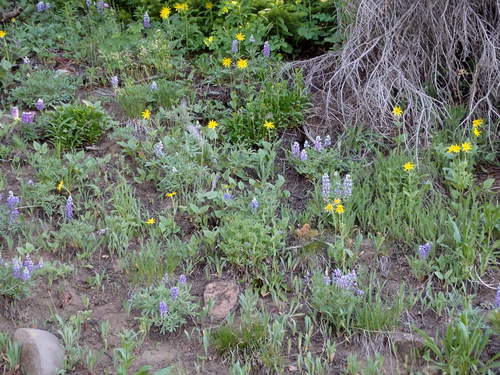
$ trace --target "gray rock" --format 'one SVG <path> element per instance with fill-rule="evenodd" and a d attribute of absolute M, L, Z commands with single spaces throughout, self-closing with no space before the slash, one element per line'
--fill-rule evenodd
<path fill-rule="evenodd" d="M 14 334 L 14 340 L 22 346 L 21 357 L 21 368 L 24 375 L 57 375 L 60 370 L 64 369 L 64 362 L 65 358 L 64 349 L 57 337 L 47 331 L 30 328 L 18 328 Z"/>
<path fill-rule="evenodd" d="M 204 300 L 206 305 L 212 300 L 212 306 L 210 310 L 210 315 L 216 319 L 221 319 L 225 318 L 238 302 L 239 288 L 235 282 L 229 281 L 216 281 L 207 285 L 204 292 Z"/>

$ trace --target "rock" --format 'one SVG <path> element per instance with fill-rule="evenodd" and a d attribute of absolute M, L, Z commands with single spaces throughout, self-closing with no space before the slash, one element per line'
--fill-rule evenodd
<path fill-rule="evenodd" d="M 398 355 L 402 358 L 410 356 L 414 356 L 421 352 L 425 348 L 425 344 L 423 339 L 415 334 L 407 333 L 391 333 L 388 338 L 393 345 L 397 355 Z"/>
<path fill-rule="evenodd" d="M 216 319 L 221 319 L 225 318 L 238 302 L 239 288 L 235 282 L 229 281 L 217 281 L 208 284 L 205 289 L 204 294 L 205 305 L 212 301 L 212 306 L 210 310 L 210 315 Z"/>
<path fill-rule="evenodd" d="M 46 331 L 32 328 L 18 328 L 14 334 L 14 341 L 21 345 L 21 368 L 24 375 L 57 375 L 60 370 L 64 369 L 64 363 L 65 357 L 63 348 L 56 336 Z"/>

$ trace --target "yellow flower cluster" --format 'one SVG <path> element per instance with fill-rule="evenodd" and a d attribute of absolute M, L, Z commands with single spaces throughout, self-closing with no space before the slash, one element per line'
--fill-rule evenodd
<path fill-rule="evenodd" d="M 469 142 L 465 142 L 461 144 L 462 145 L 456 144 L 450 145 L 447 150 L 448 153 L 458 153 L 462 151 L 464 152 L 468 152 L 472 150 L 472 144 Z"/>
<path fill-rule="evenodd" d="M 475 137 L 479 137 L 480 136 L 482 132 L 479 128 L 484 124 L 484 120 L 483 118 L 479 118 L 472 121 L 472 126 L 473 130 L 472 130 Z"/>
<path fill-rule="evenodd" d="M 338 198 L 334 200 L 333 203 L 328 203 L 324 208 L 324 210 L 330 213 L 336 212 L 334 213 L 342 214 L 345 212 L 345 208 L 343 204 L 341 204 L 340 198 L 339 200 Z"/>
<path fill-rule="evenodd" d="M 241 59 L 237 60 L 235 64 L 238 68 L 242 70 L 247 68 L 248 66 L 248 59 L 239 58 Z M 232 64 L 232 59 L 228 57 L 227 57 L 221 60 L 222 65 L 227 68 L 231 66 Z"/>

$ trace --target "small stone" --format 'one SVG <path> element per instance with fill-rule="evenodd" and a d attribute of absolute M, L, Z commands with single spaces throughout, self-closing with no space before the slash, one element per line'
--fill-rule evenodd
<path fill-rule="evenodd" d="M 425 347 L 425 343 L 423 339 L 416 335 L 409 333 L 393 333 L 388 336 L 389 341 L 393 344 L 396 352 L 401 358 L 414 356 L 423 351 Z"/>
<path fill-rule="evenodd" d="M 64 367 L 65 356 L 63 347 L 56 336 L 47 331 L 30 328 L 18 328 L 14 334 L 14 341 L 21 345 L 21 368 L 24 375 L 57 375 Z"/>
<path fill-rule="evenodd" d="M 210 310 L 210 315 L 216 319 L 224 319 L 230 311 L 234 308 L 238 301 L 239 291 L 239 287 L 235 282 L 229 281 L 218 281 L 207 284 L 204 293 L 204 299 L 206 306 L 212 300 L 212 306 Z"/>

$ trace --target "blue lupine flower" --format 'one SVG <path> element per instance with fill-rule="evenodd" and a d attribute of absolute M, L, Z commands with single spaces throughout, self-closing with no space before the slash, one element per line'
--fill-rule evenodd
<path fill-rule="evenodd" d="M 336 285 L 339 288 L 348 291 L 352 292 L 359 295 L 364 294 L 364 292 L 358 288 L 357 279 L 357 275 L 354 269 L 350 272 L 345 274 L 344 275 L 340 269 L 336 269 L 332 274 L 332 280 L 331 278 L 332 285 Z"/>
<path fill-rule="evenodd" d="M 30 279 L 31 275 L 31 273 L 27 267 L 23 267 L 20 278 L 21 280 L 26 281 Z"/>
<path fill-rule="evenodd" d="M 269 58 L 270 56 L 271 48 L 270 50 L 270 45 L 268 41 L 264 41 L 266 42 L 264 43 L 262 53 L 264 57 Z"/>
<path fill-rule="evenodd" d="M 153 92 L 154 91 L 158 90 L 158 86 L 156 82 L 154 81 L 150 84 L 150 88 Z"/>
<path fill-rule="evenodd" d="M 304 148 L 309 148 L 310 146 L 310 145 L 307 139 L 304 143 Z"/>
<path fill-rule="evenodd" d="M 499 284 L 497 289 L 495 301 L 495 307 L 498 309 L 500 309 L 500 284 Z"/>
<path fill-rule="evenodd" d="M 12 259 L 12 267 L 11 265 L 12 272 L 12 276 L 15 278 L 21 278 L 21 273 L 22 265 L 20 261 L 16 258 Z"/>
<path fill-rule="evenodd" d="M 118 76 L 112 76 L 110 82 L 111 82 L 111 86 L 115 89 L 117 89 L 119 84 L 119 80 Z"/>
<path fill-rule="evenodd" d="M 179 277 L 178 282 L 179 284 L 183 285 L 187 283 L 187 279 L 185 275 L 183 274 L 182 273 Z"/>
<path fill-rule="evenodd" d="M 154 152 L 157 157 L 160 158 L 164 156 L 164 146 L 162 142 L 159 142 L 155 144 L 154 148 Z"/>
<path fill-rule="evenodd" d="M 300 156 L 300 160 L 302 161 L 306 161 L 308 159 L 308 155 L 306 150 L 305 148 L 301 151 Z"/>
<path fill-rule="evenodd" d="M 170 290 L 170 295 L 173 300 L 174 300 L 178 297 L 179 293 L 179 288 L 177 287 L 172 287 Z"/>
<path fill-rule="evenodd" d="M 225 200 L 232 200 L 234 198 L 232 194 L 228 193 L 224 193 L 223 198 Z"/>
<path fill-rule="evenodd" d="M 168 313 L 168 308 L 167 304 L 163 301 L 161 301 L 159 305 L 159 309 L 160 315 L 162 318 Z"/>
<path fill-rule="evenodd" d="M 323 141 L 323 145 L 325 148 L 330 146 L 331 144 L 331 139 L 330 135 L 327 135 L 325 138 L 324 143 Z"/>
<path fill-rule="evenodd" d="M 300 147 L 299 143 L 295 141 L 292 145 L 291 147 L 292 155 L 297 158 L 301 157 L 300 156 Z"/>
<path fill-rule="evenodd" d="M 352 179 L 350 175 L 348 174 L 346 174 L 345 178 L 344 176 L 343 186 L 343 190 L 342 195 L 346 198 L 351 196 L 352 194 L 352 188 L 353 184 L 352 183 Z"/>
<path fill-rule="evenodd" d="M 331 189 L 329 175 L 325 173 L 322 177 L 322 195 L 325 200 L 329 200 L 328 199 L 330 195 L 330 187 Z"/>
<path fill-rule="evenodd" d="M 17 207 L 20 201 L 20 198 L 14 195 L 12 191 L 9 191 L 9 195 L 7 198 L 7 206 L 9 210 L 9 219 L 11 223 L 15 222 L 16 221 L 18 216 L 19 216 L 19 211 Z"/>
<path fill-rule="evenodd" d="M 46 6 L 44 2 L 41 1 L 36 4 L 36 11 L 39 12 L 44 12 L 46 10 Z"/>
<path fill-rule="evenodd" d="M 250 207 L 253 213 L 255 213 L 257 210 L 259 206 L 259 203 L 255 197 L 251 200 Z"/>
<path fill-rule="evenodd" d="M 41 111 L 45 108 L 45 104 L 43 100 L 43 99 L 40 98 L 36 101 L 35 106 L 37 110 Z"/>
<path fill-rule="evenodd" d="M 18 119 L 19 121 L 19 108 L 17 106 L 13 106 L 15 107 L 12 107 L 11 111 L 11 115 L 13 119 L 17 121 Z"/>
<path fill-rule="evenodd" d="M 423 245 L 420 245 L 418 249 L 418 253 L 421 259 L 425 260 L 428 256 L 430 252 L 432 249 L 432 243 L 427 243 Z"/>
<path fill-rule="evenodd" d="M 143 17 L 143 24 L 145 28 L 149 28 L 151 27 L 150 18 L 147 12 L 146 12 Z"/>
<path fill-rule="evenodd" d="M 23 63 L 29 65 L 31 62 L 28 56 L 24 56 L 26 57 L 22 57 Z"/>
<path fill-rule="evenodd" d="M 30 255 L 28 254 L 27 254 L 24 261 L 23 262 L 23 267 L 27 268 L 28 269 L 30 273 L 35 269 L 35 267 Z"/>
<path fill-rule="evenodd" d="M 68 221 L 72 220 L 74 215 L 74 209 L 72 196 L 70 195 L 67 199 L 66 205 L 65 208 L 65 216 Z"/>
<path fill-rule="evenodd" d="M 21 116 L 22 122 L 28 124 L 28 123 L 32 123 L 34 119 L 35 115 L 35 113 L 33 112 L 23 112 Z"/>
<path fill-rule="evenodd" d="M 314 149 L 319 152 L 322 151 L 323 147 L 320 136 L 317 136 L 314 141 Z"/>
<path fill-rule="evenodd" d="M 239 43 L 236 39 L 232 41 L 231 52 L 234 54 L 238 52 L 238 47 Z"/>

